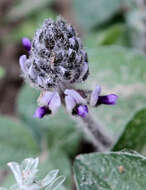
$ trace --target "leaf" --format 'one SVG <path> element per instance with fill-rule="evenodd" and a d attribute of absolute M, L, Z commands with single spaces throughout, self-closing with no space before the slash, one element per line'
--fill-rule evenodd
<path fill-rule="evenodd" d="M 102 87 L 102 94 L 107 94 L 114 93 L 118 95 L 119 97 L 117 105 L 113 106 L 102 105 L 97 108 L 93 108 L 92 111 L 93 117 L 99 122 L 101 126 L 106 127 L 107 130 L 112 133 L 115 141 L 121 133 L 124 129 L 124 128 L 134 115 L 139 110 L 146 107 L 146 85 L 145 87 L 146 81 L 146 58 L 141 54 L 133 50 L 116 46 L 110 46 L 108 47 L 88 48 L 87 51 L 89 55 L 89 59 L 90 75 L 84 87 L 87 88 L 94 89 L 97 83 Z"/>
<path fill-rule="evenodd" d="M 132 9 L 132 10 L 127 12 L 127 14 L 125 14 L 125 18 L 127 26 L 128 35 L 128 39 L 131 46 L 132 47 L 136 48 L 143 51 L 145 54 L 145 39 L 144 35 L 145 29 L 145 25 L 144 20 L 146 19 L 146 15 L 145 11 L 141 11 L 141 9 Z"/>
<path fill-rule="evenodd" d="M 146 157 L 140 155 L 135 153 L 119 152 L 113 152 L 109 153 L 95 153 L 83 155 L 78 156 L 75 161 L 74 165 L 74 169 L 75 181 L 77 186 L 77 190 L 111 190 L 145 190 L 146 184 L 146 179 L 145 181 L 146 175 Z"/>
<path fill-rule="evenodd" d="M 116 24 L 114 25 L 113 25 L 106 29 L 102 30 L 101 31 L 97 33 L 97 44 L 100 45 L 111 45 L 116 43 L 117 44 L 120 40 L 123 36 L 124 38 L 125 32 L 125 26 L 122 24 Z"/>
<path fill-rule="evenodd" d="M 68 154 L 72 156 L 76 153 L 81 137 L 81 132 L 76 128 L 75 123 L 72 119 L 69 118 L 67 114 L 65 114 L 63 110 L 65 108 L 61 107 L 60 109 L 56 114 L 55 116 L 47 116 L 41 120 L 33 117 L 34 112 L 37 107 L 37 99 L 39 96 L 40 92 L 28 86 L 24 86 L 21 91 L 18 97 L 18 110 L 20 114 L 21 117 L 32 130 L 35 135 L 35 137 L 36 135 L 40 141 L 42 139 L 41 138 L 45 136 L 48 140 L 48 144 L 49 148 L 54 147 L 59 148 L 63 150 Z"/>
<path fill-rule="evenodd" d="M 47 177 L 43 182 L 45 185 L 50 184 L 55 181 L 56 177 L 62 175 L 66 177 L 65 182 L 57 189 L 60 190 L 64 190 L 71 189 L 71 164 L 69 160 L 69 159 L 65 153 L 61 151 L 56 149 L 49 150 L 49 153 L 45 151 L 45 154 L 41 154 L 40 159 L 40 163 L 38 167 L 37 179 L 44 179 L 44 178 L 46 175 L 48 176 Z M 5 179 L 2 184 L 2 186 L 7 187 L 8 187 L 12 186 L 15 182 L 15 180 L 12 174 L 10 173 Z M 49 175 L 48 175 L 46 174 L 51 174 Z M 62 176 L 61 179 L 63 179 Z M 50 170 L 50 173 L 49 172 Z"/>
<path fill-rule="evenodd" d="M 140 111 L 136 113 L 136 114 L 127 125 L 121 136 L 118 141 L 115 145 L 113 149 L 117 151 L 117 150 L 121 150 L 126 148 L 127 149 L 132 149 L 138 152 L 142 153 L 146 145 L 146 140 L 145 142 L 146 136 L 146 109 L 144 109 Z"/>
<path fill-rule="evenodd" d="M 23 37 L 27 37 L 31 39 L 33 38 L 34 34 L 37 29 L 38 28 L 40 27 L 45 19 L 50 18 L 55 19 L 56 17 L 56 15 L 51 9 L 45 8 L 42 10 L 40 10 L 35 13 L 36 14 L 27 19 L 16 27 L 15 28 L 14 30 L 3 39 L 4 43 L 10 43 L 11 40 L 14 44 L 14 42 L 18 41 L 20 42 Z"/>
<path fill-rule="evenodd" d="M 35 141 L 35 140 L 31 134 L 31 133 L 23 124 L 18 121 L 13 120 L 7 117 L 0 117 L 1 130 L 0 135 L 0 150 L 1 154 L 0 159 L 0 165 L 1 167 L 5 166 L 7 162 L 15 160 L 15 161 L 19 161 L 25 158 L 26 157 L 34 155 L 39 152 L 39 150 Z"/>
<path fill-rule="evenodd" d="M 73 0 L 73 5 L 75 12 L 76 17 L 82 27 L 87 30 L 91 30 L 93 27 L 98 26 L 108 21 L 116 14 L 122 10 L 122 7 L 127 7 L 132 6 L 132 1 L 118 0 L 109 0 L 111 1 L 103 0 L 94 0 L 90 1 L 86 0 Z"/>
<path fill-rule="evenodd" d="M 40 10 L 42 8 L 44 8 L 51 3 L 52 0 L 40 0 L 42 1 L 38 0 L 21 0 L 19 3 L 15 4 L 16 5 L 12 7 L 7 15 L 7 19 L 10 21 L 18 21 L 18 20 L 28 16 L 33 13 Z"/>
<path fill-rule="evenodd" d="M 48 172 L 50 170 L 59 169 L 59 175 L 61 175 L 65 176 L 66 180 L 65 178 L 64 186 L 69 189 L 71 189 L 71 163 L 68 157 L 65 152 L 61 151 L 63 150 L 53 148 L 49 150 L 48 155 L 46 152 L 46 160 L 40 164 L 40 169 L 39 167 L 40 172 L 39 173 L 39 178 L 43 178 Z"/>

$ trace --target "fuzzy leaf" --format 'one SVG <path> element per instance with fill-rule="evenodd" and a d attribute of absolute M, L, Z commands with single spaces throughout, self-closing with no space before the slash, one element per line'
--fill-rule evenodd
<path fill-rule="evenodd" d="M 48 155 L 46 155 L 46 159 L 40 166 L 40 170 L 39 177 L 42 178 L 45 176 L 49 169 L 50 170 L 59 169 L 59 174 L 64 175 L 66 179 L 63 186 L 62 185 L 62 189 L 64 185 L 65 189 L 66 188 L 70 189 L 71 187 L 71 163 L 67 155 L 62 150 L 53 148 L 54 149 L 49 150 Z M 53 180 L 52 183 L 54 180 L 53 178 Z"/>
<path fill-rule="evenodd" d="M 93 27 L 98 26 L 108 21 L 116 14 L 121 11 L 123 7 L 127 7 L 132 6 L 132 1 L 118 0 L 109 0 L 111 1 L 103 0 L 91 0 L 93 1 L 85 0 L 73 0 L 73 5 L 76 15 L 77 18 L 80 24 L 83 28 L 87 30 L 91 30 Z"/>
<path fill-rule="evenodd" d="M 127 125 L 121 136 L 118 141 L 115 145 L 113 149 L 117 151 L 117 150 L 128 149 L 132 149 L 138 151 L 136 152 L 141 152 L 145 151 L 146 141 L 146 109 L 144 109 L 140 111 L 136 113 L 136 114 Z"/>
<path fill-rule="evenodd" d="M 39 150 L 35 141 L 29 130 L 21 123 L 17 121 L 11 119 L 7 117 L 0 117 L 1 130 L 0 135 L 0 150 L 1 154 L 0 159 L 0 166 L 3 167 L 8 162 L 15 160 L 15 161 L 19 161 L 25 158 L 26 157 L 34 155 L 39 152 Z"/>
<path fill-rule="evenodd" d="M 111 132 L 114 136 L 115 141 L 124 129 L 124 128 L 134 115 L 139 110 L 146 106 L 146 85 L 145 87 L 146 81 L 146 58 L 141 54 L 133 50 L 116 46 L 112 46 L 108 47 L 103 47 L 93 48 L 87 49 L 89 56 L 90 76 L 85 84 L 85 88 L 87 87 L 93 90 L 96 86 L 96 83 L 102 87 L 102 94 L 108 94 L 113 93 L 118 95 L 119 97 L 117 104 L 113 106 L 102 105 L 97 108 L 93 108 L 93 115 L 96 120 L 104 127 Z"/>
<path fill-rule="evenodd" d="M 112 152 L 110 153 L 94 153 L 85 155 L 81 155 L 77 157 L 74 165 L 75 183 L 76 181 L 77 190 L 111 190 L 145 190 L 146 184 L 146 179 L 145 181 L 146 175 L 146 157 L 140 155 L 135 153 L 117 152 Z"/>
<path fill-rule="evenodd" d="M 116 24 L 114 25 L 113 25 L 106 29 L 102 30 L 101 31 L 97 33 L 97 44 L 100 45 L 107 45 L 118 44 L 119 42 L 123 42 L 124 45 L 124 41 L 123 38 L 124 40 L 125 30 L 125 26 L 122 24 Z"/>
<path fill-rule="evenodd" d="M 18 21 L 18 20 L 28 16 L 36 11 L 40 10 L 40 9 L 45 7 L 50 4 L 52 0 L 40 0 L 42 1 L 38 0 L 20 0 L 19 3 L 15 4 L 8 13 L 7 18 L 8 20 L 13 21 Z"/>

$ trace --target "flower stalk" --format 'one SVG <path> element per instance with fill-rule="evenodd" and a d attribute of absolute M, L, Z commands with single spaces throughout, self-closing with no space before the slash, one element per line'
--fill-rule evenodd
<path fill-rule="evenodd" d="M 85 131 L 92 142 L 94 147 L 95 147 L 96 151 L 101 152 L 108 151 L 111 146 L 113 142 L 110 136 L 106 134 L 106 133 L 100 125 L 96 122 L 95 121 L 89 112 L 88 115 L 85 117 L 81 117 L 81 118 Z"/>

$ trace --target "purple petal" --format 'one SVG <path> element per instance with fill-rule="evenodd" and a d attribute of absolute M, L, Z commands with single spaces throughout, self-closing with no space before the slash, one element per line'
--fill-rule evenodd
<path fill-rule="evenodd" d="M 20 55 L 19 62 L 22 72 L 23 71 L 25 74 L 28 70 L 25 63 L 27 59 L 26 55 L 22 55 L 21 57 Z"/>
<path fill-rule="evenodd" d="M 48 109 L 47 108 L 43 106 L 44 107 L 38 107 L 35 112 L 34 117 L 41 119 L 42 118 L 48 113 Z"/>
<path fill-rule="evenodd" d="M 101 92 L 101 87 L 97 85 L 95 89 L 92 91 L 90 99 L 90 105 L 92 106 L 96 106 L 97 102 L 98 102 L 99 96 Z"/>
<path fill-rule="evenodd" d="M 98 104 L 103 104 L 112 105 L 116 104 L 118 97 L 117 95 L 113 94 L 108 94 L 110 95 L 100 96 L 99 97 Z"/>
<path fill-rule="evenodd" d="M 24 47 L 27 51 L 30 51 L 31 47 L 31 40 L 30 42 L 29 38 L 24 37 L 22 40 L 22 43 Z"/>
<path fill-rule="evenodd" d="M 43 91 L 38 99 L 38 104 L 41 106 L 48 106 L 48 105 L 51 100 L 53 96 L 53 92 L 45 91 L 44 92 Z"/>
<path fill-rule="evenodd" d="M 88 112 L 88 107 L 85 105 L 79 105 L 77 108 L 77 114 L 82 117 L 85 118 L 87 116 Z"/>
<path fill-rule="evenodd" d="M 66 108 L 69 113 L 73 113 L 72 112 L 76 105 L 76 103 L 73 97 L 69 95 L 67 95 L 66 97 L 65 95 L 65 100 Z"/>
<path fill-rule="evenodd" d="M 77 105 L 78 104 L 86 104 L 87 103 L 85 99 L 76 91 L 71 89 L 70 91 L 70 89 L 66 89 L 64 93 L 67 95 L 72 96 L 74 99 Z"/>
<path fill-rule="evenodd" d="M 49 107 L 49 108 L 53 114 L 56 113 L 56 112 L 61 105 L 61 100 L 59 95 L 58 92 L 54 92 L 52 97 L 48 105 Z"/>

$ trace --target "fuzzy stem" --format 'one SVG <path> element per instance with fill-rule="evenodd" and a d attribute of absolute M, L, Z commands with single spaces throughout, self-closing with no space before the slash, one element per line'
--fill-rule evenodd
<path fill-rule="evenodd" d="M 106 134 L 101 127 L 101 126 L 94 121 L 90 113 L 88 113 L 88 115 L 84 118 L 82 118 L 82 121 L 86 127 L 85 129 L 88 135 L 91 139 L 91 140 L 93 143 L 97 151 L 102 152 L 106 151 L 107 149 L 108 151 L 111 146 L 113 142 L 111 138 L 107 135 Z"/>

